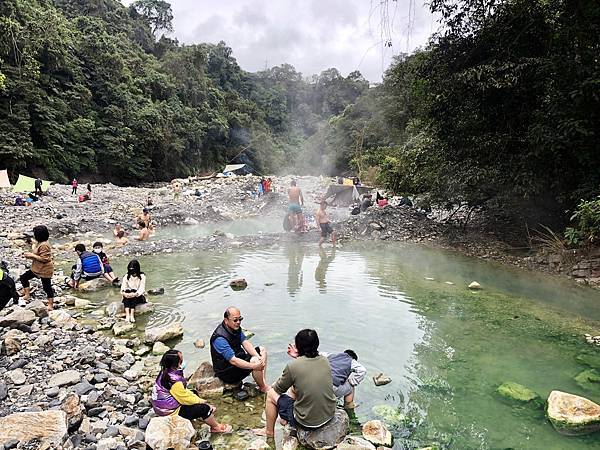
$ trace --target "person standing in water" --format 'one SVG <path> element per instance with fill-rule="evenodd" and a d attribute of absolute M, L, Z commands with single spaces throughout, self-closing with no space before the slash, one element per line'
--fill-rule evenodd
<path fill-rule="evenodd" d="M 48 309 L 52 311 L 53 307 L 54 292 L 52 286 L 52 278 L 54 271 L 53 260 L 51 250 L 51 246 L 48 241 L 49 239 L 49 232 L 46 226 L 39 225 L 33 228 L 33 233 L 35 242 L 32 247 L 32 252 L 26 252 L 22 255 L 28 259 L 32 260 L 31 268 L 20 276 L 20 280 L 24 290 L 24 296 L 19 301 L 20 306 L 25 306 L 30 299 L 30 280 L 34 278 L 41 278 L 43 289 L 47 296 L 48 300 Z"/>
<path fill-rule="evenodd" d="M 297 185 L 295 180 L 292 180 L 288 189 L 288 200 L 289 198 L 288 212 L 290 219 L 291 230 L 298 231 L 298 227 L 302 222 L 302 218 L 300 217 L 302 213 L 302 207 L 304 204 L 304 200 L 303 195 L 301 189 Z"/>
<path fill-rule="evenodd" d="M 315 217 L 318 224 L 321 230 L 321 237 L 319 241 L 319 246 L 321 246 L 330 233 L 332 237 L 332 245 L 335 246 L 336 244 L 336 233 L 331 226 L 331 222 L 328 215 L 326 211 L 327 206 L 327 202 L 323 199 L 317 212 Z"/>

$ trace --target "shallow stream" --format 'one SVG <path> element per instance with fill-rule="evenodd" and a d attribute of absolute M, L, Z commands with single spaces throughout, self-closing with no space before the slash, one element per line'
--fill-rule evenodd
<path fill-rule="evenodd" d="M 552 389 L 564 390 L 600 402 L 600 388 L 579 385 L 573 378 L 587 368 L 575 359 L 584 352 L 599 354 L 582 338 L 583 333 L 600 334 L 600 293 L 560 279 L 519 271 L 496 264 L 421 246 L 373 242 L 346 246 L 336 251 L 329 247 L 320 251 L 316 244 L 293 244 L 256 251 L 234 250 L 221 253 L 163 254 L 139 258 L 149 280 L 148 288 L 164 287 L 165 295 L 149 298 L 159 304 L 149 321 L 152 325 L 182 319 L 186 335 L 176 347 L 183 351 L 191 372 L 201 360 L 210 360 L 209 348 L 196 349 L 193 344 L 198 337 L 207 342 L 227 306 L 235 305 L 242 311 L 244 327 L 256 334 L 251 341 L 269 348 L 268 381 L 275 382 L 288 360 L 285 350 L 298 330 L 308 327 L 318 330 L 322 351 L 337 352 L 351 347 L 368 370 L 368 378 L 358 387 L 356 399 L 358 421 L 384 416 L 397 438 L 396 448 L 409 449 L 435 444 L 452 449 L 538 449 L 555 450 L 600 448 L 600 434 L 583 437 L 561 437 L 544 418 L 543 409 L 511 405 L 494 394 L 497 386 L 506 380 L 523 384 L 546 399 Z M 217 403 L 220 414 L 240 428 L 258 427 L 263 403 L 259 399 L 244 403 Z M 120 300 L 115 289 L 93 294 L 92 299 L 104 302 Z M 243 276 L 249 282 L 247 290 L 235 292 L 228 285 L 231 279 Z M 386 386 L 375 387 L 371 377 L 382 371 L 394 380 Z M 239 436 L 216 439 L 231 449 Z M 476 279 L 484 289 L 472 293 L 465 287 Z M 127 261 L 121 258 L 113 263 L 120 277 Z M 138 321 L 141 330 L 146 320 Z"/>

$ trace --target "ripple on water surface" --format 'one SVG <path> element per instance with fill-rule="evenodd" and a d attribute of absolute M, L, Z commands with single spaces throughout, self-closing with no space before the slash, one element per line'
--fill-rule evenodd
<path fill-rule="evenodd" d="M 517 408 L 498 399 L 493 391 L 505 380 L 524 384 L 545 398 L 552 389 L 560 389 L 600 401 L 600 392 L 582 387 L 573 378 L 586 367 L 574 358 L 588 349 L 579 334 L 598 326 L 600 293 L 545 277 L 521 272 L 451 253 L 404 245 L 360 245 L 337 250 L 291 244 L 278 249 L 147 256 L 140 259 L 149 280 L 149 287 L 165 287 L 165 295 L 149 298 L 160 305 L 150 322 L 157 325 L 183 319 L 186 334 L 178 346 L 192 364 L 211 358 L 208 349 L 198 350 L 192 344 L 198 337 L 207 341 L 228 305 L 238 305 L 244 317 L 243 326 L 256 334 L 252 341 L 270 348 L 268 379 L 274 382 L 288 360 L 285 348 L 299 329 L 309 327 L 319 331 L 322 351 L 355 350 L 368 370 L 368 378 L 359 386 L 357 397 L 359 419 L 376 418 L 383 410 L 397 437 L 407 438 L 405 449 L 439 442 L 444 448 L 469 449 L 569 449 L 600 448 L 600 437 L 568 438 L 557 435 L 539 409 Z M 246 290 L 235 292 L 227 286 L 231 278 L 245 277 L 249 284 Z M 393 383 L 376 388 L 370 378 L 381 371 L 390 376 Z M 465 286 L 474 279 L 481 282 L 485 290 L 471 293 Z M 390 413 L 390 409 L 406 416 L 406 421 Z M 127 262 L 119 259 L 114 265 L 122 266 Z"/>

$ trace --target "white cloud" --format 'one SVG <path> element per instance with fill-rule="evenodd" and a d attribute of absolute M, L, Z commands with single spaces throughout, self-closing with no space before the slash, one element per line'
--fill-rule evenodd
<path fill-rule="evenodd" d="M 426 44 L 428 37 L 438 27 L 427 7 L 410 0 L 388 1 L 388 11 L 383 11 L 380 0 L 206 0 L 170 0 L 174 15 L 174 35 L 182 43 L 218 42 L 225 41 L 233 50 L 233 54 L 242 68 L 249 71 L 254 71 L 288 62 L 307 77 L 330 67 L 337 67 L 343 75 L 359 69 L 369 81 L 379 81 L 394 55 Z M 384 46 L 389 38 L 393 47 Z"/>

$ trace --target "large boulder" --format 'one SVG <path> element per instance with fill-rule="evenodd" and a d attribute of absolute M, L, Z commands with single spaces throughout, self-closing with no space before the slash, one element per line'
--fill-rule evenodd
<path fill-rule="evenodd" d="M 118 336 L 122 336 L 135 330 L 135 324 L 128 321 L 123 321 L 119 320 L 114 324 L 113 329 L 113 334 L 118 337 Z"/>
<path fill-rule="evenodd" d="M 59 387 L 68 385 L 76 383 L 80 381 L 81 377 L 81 373 L 76 370 L 72 369 L 70 370 L 64 371 L 53 375 L 48 382 L 48 387 L 55 387 L 53 386 Z"/>
<path fill-rule="evenodd" d="M 58 448 L 67 435 L 67 423 L 65 411 L 55 410 L 49 410 L 40 412 L 30 412 L 16 413 L 0 418 L 0 442 L 5 442 L 11 440 L 18 440 L 19 442 L 26 443 L 35 439 L 39 440 L 47 446 L 40 445 L 40 447 L 47 448 Z"/>
<path fill-rule="evenodd" d="M 109 282 L 102 277 L 80 283 L 78 287 L 81 292 L 95 292 L 111 285 Z"/>
<path fill-rule="evenodd" d="M 331 449 L 336 447 L 344 439 L 348 432 L 349 426 L 349 418 L 346 412 L 342 409 L 337 408 L 334 417 L 325 425 L 316 430 L 306 430 L 298 429 L 297 436 L 300 444 L 308 448 L 318 450 Z"/>
<path fill-rule="evenodd" d="M 49 311 L 48 315 L 51 321 L 55 322 L 56 325 L 61 328 L 67 330 L 75 328 L 77 322 L 69 313 L 64 310 L 53 310 Z"/>
<path fill-rule="evenodd" d="M 48 316 L 48 312 L 47 307 L 42 300 L 37 299 L 26 306 L 26 309 L 33 311 L 35 313 L 37 317 L 41 318 L 46 317 Z"/>
<path fill-rule="evenodd" d="M 158 355 L 162 356 L 165 353 L 170 350 L 170 347 L 163 343 L 159 341 L 155 342 L 152 348 L 152 354 L 154 355 Z"/>
<path fill-rule="evenodd" d="M 183 335 L 183 329 L 182 324 L 178 322 L 175 322 L 168 325 L 146 329 L 144 339 L 145 343 L 153 343 L 159 341 L 164 342 L 174 338 L 179 337 Z"/>
<path fill-rule="evenodd" d="M 552 391 L 549 396 L 547 402 L 547 416 L 554 427 L 560 434 L 572 436 L 589 434 L 600 430 L 600 405 L 597 404 L 583 397 L 559 391 Z"/>
<path fill-rule="evenodd" d="M 223 394 L 222 393 L 224 388 L 223 382 L 215 376 L 213 366 L 208 362 L 206 361 L 201 363 L 201 364 L 191 377 L 188 383 L 202 396 L 209 397 Z"/>
<path fill-rule="evenodd" d="M 376 445 L 379 445 L 387 447 L 392 447 L 392 436 L 391 434 L 383 422 L 379 420 L 372 420 L 365 423 L 362 428 L 362 432 L 363 438 L 372 443 Z"/>
<path fill-rule="evenodd" d="M 155 308 L 155 303 L 149 302 L 148 302 L 137 305 L 135 309 L 135 314 L 137 315 L 141 315 L 149 313 L 154 312 Z"/>
<path fill-rule="evenodd" d="M 9 357 L 17 353 L 21 350 L 22 346 L 27 339 L 26 335 L 23 331 L 16 329 L 11 329 L 4 335 L 4 339 L 3 344 L 4 350 Z"/>
<path fill-rule="evenodd" d="M 16 327 L 20 325 L 31 325 L 36 319 L 36 315 L 34 311 L 19 307 L 9 314 L 3 317 L 0 317 L 0 327 Z"/>
<path fill-rule="evenodd" d="M 190 444 L 191 440 L 194 436 L 196 432 L 190 421 L 177 415 L 172 415 L 163 417 L 155 417 L 150 420 L 145 432 L 145 442 L 154 450 L 166 450 L 171 448 L 175 450 L 186 450 Z"/>

